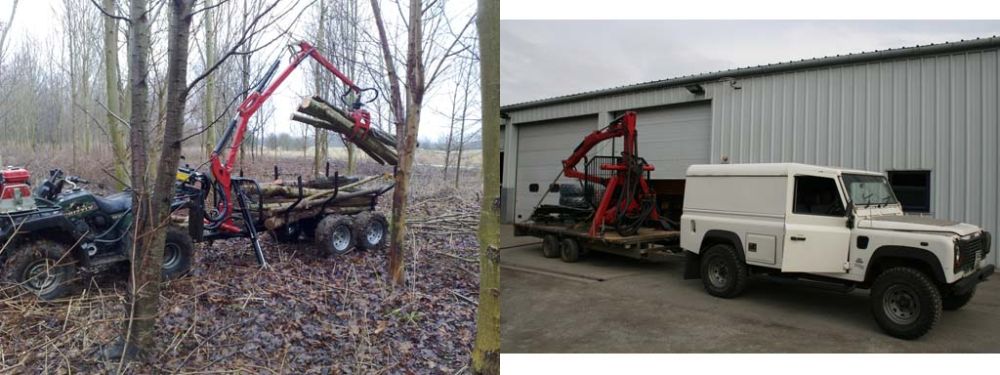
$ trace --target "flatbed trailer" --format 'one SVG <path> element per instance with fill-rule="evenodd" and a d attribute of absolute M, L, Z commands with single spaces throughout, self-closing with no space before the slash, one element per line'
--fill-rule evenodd
<path fill-rule="evenodd" d="M 612 229 L 593 237 L 588 232 L 587 223 L 564 224 L 560 223 L 538 223 L 528 221 L 514 224 L 514 236 L 529 236 L 543 239 L 543 247 L 548 236 L 553 236 L 560 245 L 560 249 L 565 246 L 567 240 L 571 240 L 578 246 L 579 252 L 584 255 L 591 251 L 596 251 L 614 254 L 635 259 L 658 261 L 680 253 L 679 241 L 680 237 L 680 232 L 676 230 L 666 230 L 646 227 L 640 228 L 635 235 L 623 236 Z M 575 261 L 577 257 L 571 257 L 562 256 L 563 260 L 570 262 Z"/>

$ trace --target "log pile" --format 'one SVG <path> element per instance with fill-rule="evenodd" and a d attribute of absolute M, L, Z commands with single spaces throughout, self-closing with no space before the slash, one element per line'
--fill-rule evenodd
<path fill-rule="evenodd" d="M 305 99 L 291 118 L 296 121 L 316 127 L 333 131 L 339 133 L 348 141 L 353 143 L 370 157 L 381 164 L 397 165 L 398 157 L 395 137 L 375 128 L 370 128 L 364 136 L 355 137 L 354 130 L 354 122 L 349 114 L 323 100 L 320 96 Z"/>
<path fill-rule="evenodd" d="M 388 183 L 374 184 L 377 180 L 387 181 L 391 177 L 387 174 L 382 174 L 361 179 L 356 182 L 340 186 L 335 197 L 331 200 L 335 189 L 302 188 L 302 198 L 299 202 L 299 187 L 273 183 L 261 185 L 261 193 L 264 198 L 263 214 L 265 218 L 265 226 L 269 229 L 274 229 L 303 218 L 316 216 L 321 209 L 328 213 L 350 214 L 367 210 L 371 203 L 372 196 L 388 187 Z M 305 187 L 311 183 L 303 183 Z M 364 186 L 370 183 L 374 186 Z"/>

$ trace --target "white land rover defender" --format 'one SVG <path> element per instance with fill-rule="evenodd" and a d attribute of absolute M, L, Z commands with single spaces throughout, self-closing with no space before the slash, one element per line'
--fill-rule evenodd
<path fill-rule="evenodd" d="M 884 174 L 799 164 L 771 164 L 697 165 L 688 168 L 681 226 L 681 245 L 687 256 L 686 278 L 701 278 L 706 291 L 713 296 L 732 298 L 744 291 L 750 274 L 763 274 L 838 283 L 847 287 L 870 288 L 871 310 L 879 326 L 890 335 L 905 339 L 915 339 L 927 333 L 940 319 L 943 310 L 961 309 L 972 297 L 978 283 L 994 273 L 994 266 L 982 261 L 990 249 L 991 235 L 977 226 L 919 216 L 905 216 Z"/>

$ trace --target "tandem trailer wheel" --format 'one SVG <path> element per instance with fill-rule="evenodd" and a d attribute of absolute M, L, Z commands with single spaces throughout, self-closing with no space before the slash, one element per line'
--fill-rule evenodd
<path fill-rule="evenodd" d="M 556 235 L 548 234 L 543 237 L 542 248 L 542 252 L 544 257 L 548 258 L 552 258 L 559 257 L 561 252 L 559 239 Z"/>
<path fill-rule="evenodd" d="M 578 261 L 580 254 L 580 245 L 576 239 L 566 237 L 561 242 L 561 258 L 564 262 L 571 263 Z"/>

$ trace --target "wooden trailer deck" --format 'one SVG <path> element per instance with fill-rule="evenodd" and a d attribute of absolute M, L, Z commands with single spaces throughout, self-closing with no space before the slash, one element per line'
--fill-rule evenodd
<path fill-rule="evenodd" d="M 554 224 L 514 223 L 515 231 L 515 235 L 524 235 L 540 237 L 546 234 L 557 234 L 561 236 L 569 236 L 591 241 L 601 242 L 612 245 L 632 245 L 656 242 L 678 240 L 680 235 L 679 231 L 671 230 L 665 230 L 650 228 L 640 228 L 637 234 L 629 236 L 623 236 L 613 230 L 608 230 L 602 235 L 595 237 L 589 235 L 587 227 L 578 225 L 572 226 Z"/>
<path fill-rule="evenodd" d="M 585 224 L 563 225 L 556 223 L 549 223 L 541 224 L 528 222 L 514 224 L 515 236 L 532 236 L 542 238 L 547 235 L 555 235 L 561 238 L 575 238 L 584 253 L 591 251 L 597 251 L 615 254 L 641 260 L 654 261 L 662 261 L 680 252 L 679 243 L 680 235 L 679 231 L 648 228 L 640 228 L 636 234 L 628 236 L 623 236 L 613 229 L 606 231 L 603 235 L 595 236 L 589 235 L 588 228 Z"/>

